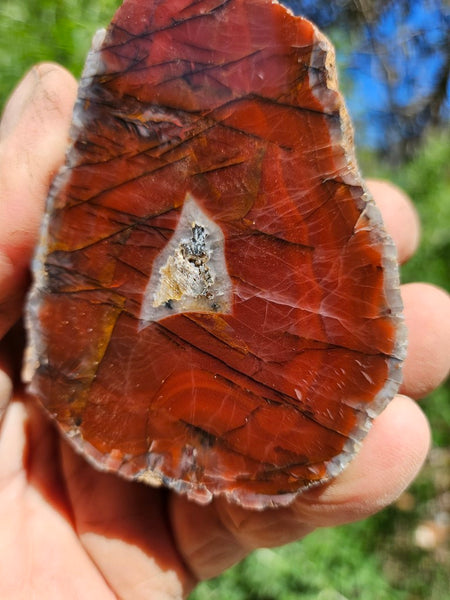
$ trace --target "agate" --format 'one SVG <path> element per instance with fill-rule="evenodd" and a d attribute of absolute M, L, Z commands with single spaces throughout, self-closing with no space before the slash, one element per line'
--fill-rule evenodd
<path fill-rule="evenodd" d="M 357 452 L 374 418 L 385 407 L 398 388 L 405 347 L 395 250 L 356 167 L 350 122 L 336 82 L 334 54 L 329 41 L 310 23 L 270 0 L 125 0 L 108 29 L 97 34 L 80 83 L 66 163 L 51 187 L 33 266 L 34 282 L 27 305 L 28 351 L 25 371 L 29 392 L 40 401 L 76 449 L 98 468 L 153 485 L 164 485 L 204 504 L 220 494 L 245 507 L 258 509 L 289 504 L 300 492 L 333 479 Z"/>

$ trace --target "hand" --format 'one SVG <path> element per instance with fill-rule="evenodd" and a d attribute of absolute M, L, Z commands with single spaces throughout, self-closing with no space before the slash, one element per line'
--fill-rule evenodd
<path fill-rule="evenodd" d="M 343 474 L 327 486 L 303 494 L 288 508 L 258 512 L 248 511 L 219 499 L 204 508 L 170 492 L 124 481 L 114 475 L 97 472 L 73 452 L 32 400 L 26 398 L 17 381 L 20 358 L 14 355 L 12 343 L 20 342 L 19 330 L 10 330 L 20 317 L 23 296 L 28 283 L 28 267 L 50 181 L 63 160 L 77 84 L 67 72 L 55 65 L 41 65 L 28 75 L 10 99 L 0 129 L 0 335 L 5 336 L 0 355 L 0 403 L 6 411 L 0 439 L 0 547 L 3 551 L 0 567 L 0 597 L 12 600 L 29 598 L 102 600 L 111 598 L 173 600 L 187 594 L 199 579 L 215 576 L 257 547 L 279 545 L 298 539 L 317 527 L 334 525 L 366 517 L 393 501 L 413 479 L 424 459 L 430 442 L 427 421 L 413 399 L 399 394 L 375 422 L 359 454 Z M 441 382 L 447 372 L 450 353 L 450 300 L 443 291 L 425 284 L 409 284 L 402 289 L 410 342 L 401 392 L 413 398 L 422 397 Z M 400 191 L 386 183 L 372 182 L 371 187 L 399 249 L 400 261 L 406 260 L 416 249 L 420 227 L 410 202 Z"/>

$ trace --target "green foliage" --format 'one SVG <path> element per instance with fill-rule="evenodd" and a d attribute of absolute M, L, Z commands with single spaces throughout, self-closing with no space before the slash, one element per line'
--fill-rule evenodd
<path fill-rule="evenodd" d="M 421 150 L 411 161 L 399 168 L 392 168 L 376 162 L 367 154 L 362 156 L 361 161 L 367 173 L 388 179 L 396 183 L 411 196 L 419 213 L 422 225 L 421 247 L 417 253 L 402 270 L 403 282 L 418 281 L 427 281 L 448 289 L 450 278 L 450 184 L 450 157 L 449 130 L 445 129 L 431 134 Z"/>
<path fill-rule="evenodd" d="M 53 61 L 61 63 L 79 77 L 92 37 L 96 30 L 108 24 L 116 9 L 120 4 L 120 0 L 41 0 L 37 1 L 21 0 L 0 0 L 0 112 L 7 96 L 24 73 L 34 64 L 41 61 Z"/>
<path fill-rule="evenodd" d="M 415 159 L 408 164 L 398 173 L 392 173 L 393 179 L 411 195 L 419 212 L 422 224 L 422 247 L 415 257 L 404 267 L 403 276 L 405 281 L 414 280 L 419 275 L 419 279 L 447 287 L 450 281 L 450 200 L 449 196 L 450 186 L 450 145 L 448 141 L 449 130 L 432 137 Z"/>

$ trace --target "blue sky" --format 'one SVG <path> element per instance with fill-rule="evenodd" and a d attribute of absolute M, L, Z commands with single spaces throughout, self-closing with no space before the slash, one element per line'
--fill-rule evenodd
<path fill-rule="evenodd" d="M 449 35 L 450 10 L 444 6 L 444 0 L 418 0 L 409 2 L 406 15 L 401 12 L 401 2 L 392 1 L 376 29 L 377 38 L 381 43 L 377 49 L 378 57 L 374 54 L 374 49 L 370 42 L 367 28 L 362 37 L 355 32 L 339 29 L 339 18 L 335 23 L 336 29 L 327 31 L 337 46 L 339 64 L 349 109 L 357 126 L 357 141 L 365 145 L 380 146 L 386 139 L 386 109 L 388 105 L 388 91 L 382 72 L 382 62 L 392 66 L 398 77 L 391 91 L 397 104 L 406 105 L 420 100 L 427 96 L 435 81 L 443 62 L 443 55 L 436 51 L 439 46 L 443 47 Z M 336 18 L 339 3 L 330 3 L 328 11 L 319 8 L 324 4 L 308 0 L 286 0 L 286 4 L 296 13 L 323 21 L 325 27 Z M 450 114 L 449 94 L 444 108 L 447 118 Z"/>

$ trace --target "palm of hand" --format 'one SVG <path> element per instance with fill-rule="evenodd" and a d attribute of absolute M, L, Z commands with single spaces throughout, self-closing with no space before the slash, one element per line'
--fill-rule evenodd
<path fill-rule="evenodd" d="M 83 459 L 75 455 L 37 408 L 29 402 L 16 401 L 11 405 L 4 423 L 0 449 L 0 499 L 2 510 L 1 542 L 6 551 L 2 569 L 2 598 L 86 598 L 107 599 L 117 597 L 148 597 L 151 591 L 156 597 L 160 586 L 162 598 L 182 597 L 181 581 L 186 588 L 192 584 L 192 579 L 175 547 L 167 511 L 168 493 L 123 481 L 112 475 L 96 473 Z M 155 585 L 155 574 L 160 582 Z"/>
<path fill-rule="evenodd" d="M 9 406 L 0 441 L 0 497 L 3 525 L 0 536 L 2 546 L 8 549 L 7 562 L 3 562 L 1 588 L 5 598 L 86 598 L 87 589 L 91 598 L 178 598 L 191 589 L 196 579 L 190 569 L 196 569 L 199 577 L 214 575 L 245 555 L 261 539 L 269 543 L 283 521 L 283 517 L 266 518 L 260 513 L 250 513 L 221 501 L 206 507 L 199 507 L 163 489 L 154 489 L 138 484 L 127 482 L 111 474 L 99 473 L 73 451 L 37 407 L 27 399 L 18 397 Z M 286 511 L 286 536 L 291 540 L 312 528 L 296 522 L 295 514 Z M 247 539 L 247 545 L 241 542 L 233 529 L 240 527 L 242 540 Z M 178 544 L 185 549 L 187 564 L 178 549 Z"/>

